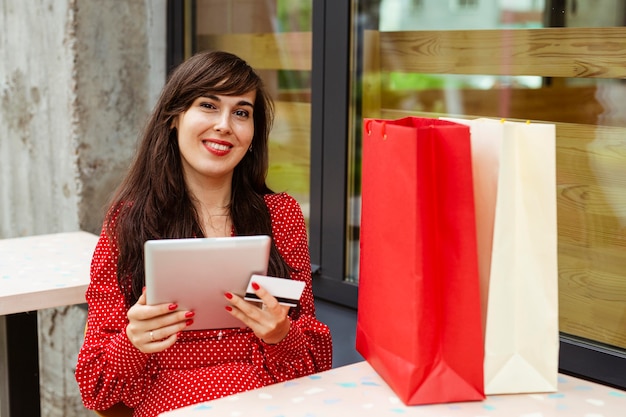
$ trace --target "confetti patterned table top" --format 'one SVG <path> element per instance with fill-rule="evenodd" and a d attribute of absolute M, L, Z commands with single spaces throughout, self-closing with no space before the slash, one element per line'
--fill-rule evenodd
<path fill-rule="evenodd" d="M 67 305 L 83 303 L 86 289 L 89 282 L 89 269 L 94 249 L 98 239 L 96 235 L 82 231 L 76 232 L 32 236 L 8 239 L 0 239 L 0 315 L 10 314 Z"/>
<path fill-rule="evenodd" d="M 313 375 L 161 414 L 162 417 L 241 417 L 245 416 L 264 417 L 334 417 L 371 416 L 472 417 L 626 417 L 626 392 L 564 375 L 559 375 L 559 389 L 557 393 L 489 396 L 485 401 L 406 407 L 366 361 L 354 364 Z"/>

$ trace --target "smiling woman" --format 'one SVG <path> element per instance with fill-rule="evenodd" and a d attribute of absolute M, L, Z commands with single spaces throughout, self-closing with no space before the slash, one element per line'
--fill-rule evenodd
<path fill-rule="evenodd" d="M 268 137 L 273 119 L 273 105 L 257 73 L 242 59 L 226 52 L 205 52 L 191 57 L 175 70 L 166 85 L 142 136 L 135 160 L 111 203 L 93 258 L 90 283 L 86 296 L 89 306 L 85 341 L 78 358 L 76 377 L 84 403 L 88 408 L 105 410 L 121 402 L 133 408 L 135 417 L 155 416 L 165 411 L 329 369 L 332 363 L 332 344 L 328 327 L 316 319 L 311 282 L 311 268 L 306 227 L 300 206 L 290 195 L 273 193 L 265 183 L 268 167 Z M 149 239 L 267 235 L 272 237 L 268 275 L 305 282 L 305 287 L 299 306 L 292 308 L 282 305 L 261 286 L 254 287 L 254 292 L 267 308 L 260 309 L 232 292 L 224 294 L 224 314 L 230 314 L 242 323 L 238 328 L 202 330 L 189 330 L 196 312 L 179 309 L 176 301 L 148 306 L 145 295 L 143 245 Z"/>

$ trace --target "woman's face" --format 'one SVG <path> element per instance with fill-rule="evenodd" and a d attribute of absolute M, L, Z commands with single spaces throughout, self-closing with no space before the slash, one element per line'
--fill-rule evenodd
<path fill-rule="evenodd" d="M 177 128 L 179 149 L 181 154 L 183 170 L 187 181 L 198 181 L 203 182 L 207 180 L 230 181 L 235 167 L 243 158 L 251 145 L 254 133 L 253 106 L 257 92 L 253 90 L 245 94 L 236 96 L 224 95 L 208 95 L 197 98 L 192 104 L 189 109 L 177 116 L 174 120 L 173 126 Z"/>

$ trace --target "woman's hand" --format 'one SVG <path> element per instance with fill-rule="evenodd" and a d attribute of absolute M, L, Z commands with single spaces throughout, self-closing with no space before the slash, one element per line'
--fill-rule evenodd
<path fill-rule="evenodd" d="M 261 308 L 255 303 L 250 303 L 235 294 L 227 293 L 224 295 L 231 305 L 225 307 L 231 314 L 240 320 L 253 331 L 258 338 L 269 344 L 276 344 L 283 340 L 287 335 L 290 329 L 290 323 L 288 316 L 289 307 L 279 304 L 276 298 L 267 292 L 264 288 L 253 282 L 252 286 L 256 294 L 261 300 L 263 304 Z"/>
<path fill-rule="evenodd" d="M 175 303 L 170 304 L 148 305 L 146 303 L 145 288 L 144 291 L 138 300 L 136 304 L 129 309 L 127 316 L 129 323 L 126 328 L 126 333 L 128 338 L 135 347 L 142 352 L 147 353 L 153 353 L 160 352 L 170 347 L 176 342 L 178 333 L 193 323 L 194 311 L 175 311 L 178 307 Z"/>

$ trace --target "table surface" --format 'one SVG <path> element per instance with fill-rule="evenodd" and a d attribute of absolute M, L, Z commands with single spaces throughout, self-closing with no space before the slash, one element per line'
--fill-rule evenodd
<path fill-rule="evenodd" d="M 99 236 L 83 231 L 42 235 L 5 239 L 0 239 L 0 315 L 5 315 L 85 302 L 85 294 L 90 278 L 89 270 L 91 259 Z"/>
<path fill-rule="evenodd" d="M 559 375 L 558 391 L 554 393 L 487 396 L 485 401 L 415 406 L 405 406 L 367 362 L 363 361 L 321 373 L 164 413 L 162 417 L 237 417 L 241 416 L 268 417 L 326 417 L 377 416 L 471 417 L 626 417 L 626 392 L 564 375 Z"/>

